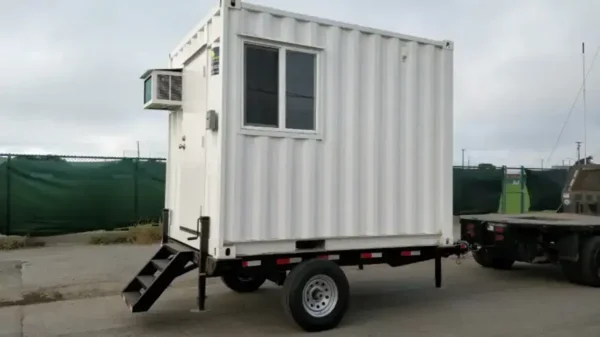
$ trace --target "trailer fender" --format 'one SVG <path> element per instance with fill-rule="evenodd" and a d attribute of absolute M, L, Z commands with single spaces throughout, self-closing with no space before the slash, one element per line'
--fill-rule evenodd
<path fill-rule="evenodd" d="M 579 256 L 580 238 L 578 234 L 573 233 L 562 238 L 556 243 L 557 251 L 558 249 L 559 260 L 570 261 L 575 262 L 579 260 Z"/>

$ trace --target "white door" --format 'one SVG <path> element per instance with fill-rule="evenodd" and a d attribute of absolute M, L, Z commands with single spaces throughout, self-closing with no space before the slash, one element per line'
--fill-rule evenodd
<path fill-rule="evenodd" d="M 175 216 L 174 227 L 171 236 L 182 243 L 198 248 L 200 241 L 197 237 L 199 229 L 199 220 L 203 212 L 205 201 L 206 164 L 204 140 L 206 131 L 207 83 L 206 67 L 208 60 L 206 51 L 198 55 L 185 66 L 183 72 L 183 102 L 181 116 L 181 136 L 177 147 L 178 159 L 178 183 L 176 207 L 173 211 Z"/>

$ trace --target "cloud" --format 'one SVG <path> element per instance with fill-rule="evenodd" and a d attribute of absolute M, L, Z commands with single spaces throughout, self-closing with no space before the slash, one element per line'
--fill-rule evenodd
<path fill-rule="evenodd" d="M 137 77 L 147 68 L 166 65 L 168 53 L 217 1 L 213 0 L 179 0 L 176 5 L 167 0 L 91 1 L 65 0 L 45 1 L 23 0 L 5 3 L 0 14 L 0 71 L 3 79 L 0 83 L 0 150 L 52 152 L 103 155 L 119 155 L 124 152 L 135 153 L 136 142 L 140 141 L 142 152 L 166 154 L 167 134 L 166 113 L 141 110 L 141 83 Z M 589 0 L 570 2 L 555 0 L 508 0 L 500 2 L 468 0 L 453 2 L 441 0 L 385 0 L 371 1 L 349 0 L 306 0 L 302 1 L 254 0 L 255 3 L 322 17 L 437 39 L 455 40 L 455 163 L 461 163 L 461 148 L 472 162 L 491 162 L 497 165 L 538 165 L 551 153 L 559 132 L 582 81 L 580 42 L 586 41 L 588 66 L 595 51 L 600 45 L 595 16 L 600 10 L 600 2 Z M 587 80 L 588 152 L 600 156 L 599 112 L 600 108 L 600 69 L 595 69 Z M 553 156 L 553 164 L 561 163 L 564 158 L 575 156 L 575 141 L 582 140 L 583 117 L 581 98 Z"/>

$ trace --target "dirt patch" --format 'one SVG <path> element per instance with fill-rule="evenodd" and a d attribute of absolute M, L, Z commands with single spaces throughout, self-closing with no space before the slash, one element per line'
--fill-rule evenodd
<path fill-rule="evenodd" d="M 89 244 L 96 245 L 100 245 L 121 244 L 130 243 L 129 238 L 127 233 L 117 232 L 106 232 L 104 233 L 96 234 L 89 238 Z"/>
<path fill-rule="evenodd" d="M 38 291 L 23 294 L 22 299 L 10 301 L 0 301 L 0 307 L 17 306 L 36 304 L 54 302 L 64 300 L 63 296 L 60 292 L 56 291 L 50 292 L 49 293 Z"/>
<path fill-rule="evenodd" d="M 12 250 L 26 248 L 41 247 L 45 246 L 45 242 L 28 237 L 16 236 L 5 236 L 0 238 L 0 251 Z"/>

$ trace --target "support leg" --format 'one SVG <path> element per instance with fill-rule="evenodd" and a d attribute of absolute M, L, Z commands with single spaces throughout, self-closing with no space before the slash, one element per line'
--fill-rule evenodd
<path fill-rule="evenodd" d="M 441 288 L 442 282 L 442 273 L 441 258 L 441 254 L 438 252 L 436 252 L 435 257 L 435 284 L 436 288 Z"/>
<path fill-rule="evenodd" d="M 170 215 L 170 210 L 165 208 L 162 212 L 162 235 L 161 242 L 163 245 L 168 243 L 168 234 Z"/>
<path fill-rule="evenodd" d="M 198 266 L 198 293 L 197 302 L 199 311 L 205 311 L 206 291 L 206 277 L 208 253 L 208 245 L 210 233 L 210 221 L 209 217 L 202 217 L 200 220 L 201 224 L 200 239 L 200 246 Z"/>

